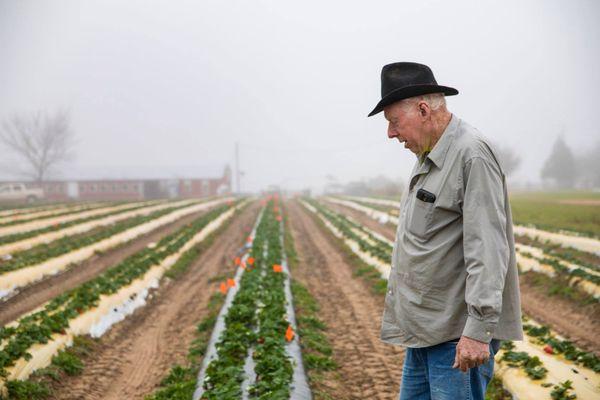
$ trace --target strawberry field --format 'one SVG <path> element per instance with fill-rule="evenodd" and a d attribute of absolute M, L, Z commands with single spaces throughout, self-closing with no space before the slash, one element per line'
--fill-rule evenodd
<path fill-rule="evenodd" d="M 217 198 L 198 200 L 70 204 L 1 210 L 0 219 L 0 398 L 5 399 L 330 399 L 397 399 L 404 351 L 379 341 L 380 322 L 400 208 L 396 200 L 341 196 L 286 198 L 276 194 L 259 198 Z M 600 342 L 597 337 L 600 312 L 600 242 L 589 230 L 581 234 L 555 226 L 515 222 L 517 259 L 520 268 L 525 337 L 523 342 L 504 342 L 496 358 L 495 376 L 488 391 L 489 399 L 594 399 L 600 396 Z"/>

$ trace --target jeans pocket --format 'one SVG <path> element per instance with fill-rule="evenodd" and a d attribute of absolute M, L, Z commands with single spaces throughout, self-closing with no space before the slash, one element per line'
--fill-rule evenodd
<path fill-rule="evenodd" d="M 478 367 L 479 371 L 488 381 L 492 379 L 494 371 L 494 360 L 492 354 L 491 357 L 488 362 L 485 363 L 479 366 Z"/>

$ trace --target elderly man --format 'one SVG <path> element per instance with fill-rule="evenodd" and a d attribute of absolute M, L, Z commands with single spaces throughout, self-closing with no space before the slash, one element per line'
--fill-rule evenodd
<path fill-rule="evenodd" d="M 418 63 L 401 62 L 384 66 L 382 72 L 382 98 L 369 117 L 383 111 L 388 124 L 388 137 L 397 140 L 418 157 L 401 202 L 400 215 L 385 303 L 381 333 L 382 341 L 407 347 L 400 392 L 400 400 L 443 399 L 484 399 L 486 388 L 493 374 L 494 356 L 502 340 L 522 340 L 519 286 L 515 255 L 511 213 L 503 168 L 488 141 L 474 128 L 447 110 L 444 96 L 459 94 L 456 89 L 438 85 L 429 67 Z"/>

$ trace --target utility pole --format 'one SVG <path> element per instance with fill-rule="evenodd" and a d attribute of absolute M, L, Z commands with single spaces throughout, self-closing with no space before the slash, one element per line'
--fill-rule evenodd
<path fill-rule="evenodd" d="M 240 175 L 239 155 L 239 145 L 237 141 L 235 144 L 235 165 L 236 185 L 236 190 L 237 194 L 241 193 L 240 185 L 241 173 Z"/>

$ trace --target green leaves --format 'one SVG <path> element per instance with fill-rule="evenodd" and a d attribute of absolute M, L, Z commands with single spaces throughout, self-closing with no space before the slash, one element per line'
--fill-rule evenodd
<path fill-rule="evenodd" d="M 573 389 L 571 380 L 566 380 L 565 382 L 561 382 L 559 385 L 555 385 L 551 394 L 551 398 L 555 400 L 571 400 L 577 398 L 576 394 L 569 392 Z"/>
<path fill-rule="evenodd" d="M 143 215 L 132 217 L 108 226 L 88 232 L 71 236 L 67 236 L 47 244 L 41 244 L 31 249 L 14 254 L 12 259 L 4 262 L 0 262 L 0 274 L 5 273 L 41 263 L 52 258 L 58 257 L 84 247 L 95 243 L 115 235 L 126 230 L 158 218 L 182 208 L 190 205 L 172 207 L 154 212 L 148 215 Z"/>
<path fill-rule="evenodd" d="M 600 373 L 600 358 L 593 353 L 583 351 L 575 347 L 572 342 L 565 340 L 561 340 L 552 335 L 548 327 L 544 326 L 536 326 L 529 324 L 524 324 L 523 327 L 524 331 L 529 335 L 535 337 L 538 343 L 544 345 L 550 345 L 555 353 L 561 354 L 568 360 L 575 362 L 577 364 L 581 364 L 597 373 Z"/>
<path fill-rule="evenodd" d="M 501 360 L 507 362 L 507 365 L 511 367 L 522 367 L 526 373 L 530 378 L 535 380 L 542 379 L 547 375 L 547 369 L 543 367 L 542 363 L 538 357 L 536 356 L 531 357 L 527 352 L 515 352 L 511 350 L 505 350 Z"/>
<path fill-rule="evenodd" d="M 386 263 L 391 263 L 392 246 L 374 236 L 362 226 L 351 221 L 343 215 L 328 209 L 315 200 L 306 199 L 312 206 L 341 232 L 343 236 L 358 243 L 361 251 L 368 253 Z M 362 232 L 362 235 L 357 234 L 356 231 Z M 367 241 L 364 236 L 368 237 Z"/>
<path fill-rule="evenodd" d="M 216 208 L 201 216 L 172 234 L 165 237 L 152 249 L 147 248 L 129 257 L 90 281 L 53 299 L 41 310 L 20 319 L 17 326 L 13 328 L 1 328 L 0 337 L 7 341 L 5 345 L 0 351 L 0 376 L 7 377 L 7 368 L 13 365 L 18 359 L 29 357 L 28 351 L 35 343 L 47 343 L 51 338 L 53 334 L 63 334 L 68 327 L 70 321 L 98 304 L 100 296 L 116 293 L 119 289 L 128 285 L 135 279 L 144 275 L 152 266 L 156 265 L 170 255 L 175 253 L 199 231 L 219 215 L 226 211 L 229 207 L 224 205 Z"/>
<path fill-rule="evenodd" d="M 225 328 L 217 344 L 217 358 L 208 365 L 203 386 L 203 399 L 239 399 L 242 394 L 241 385 L 244 379 L 243 365 L 251 347 L 254 349 L 252 355 L 255 362 L 256 382 L 248 389 L 252 398 L 265 399 L 288 399 L 293 372 L 293 367 L 285 349 L 286 343 L 284 335 L 289 324 L 286 318 L 284 283 L 284 275 L 273 271 L 273 264 L 281 264 L 282 253 L 279 223 L 276 218 L 274 202 L 270 201 L 257 228 L 250 255 L 255 259 L 253 267 L 248 267 L 242 276 L 239 289 L 225 318 Z"/>

